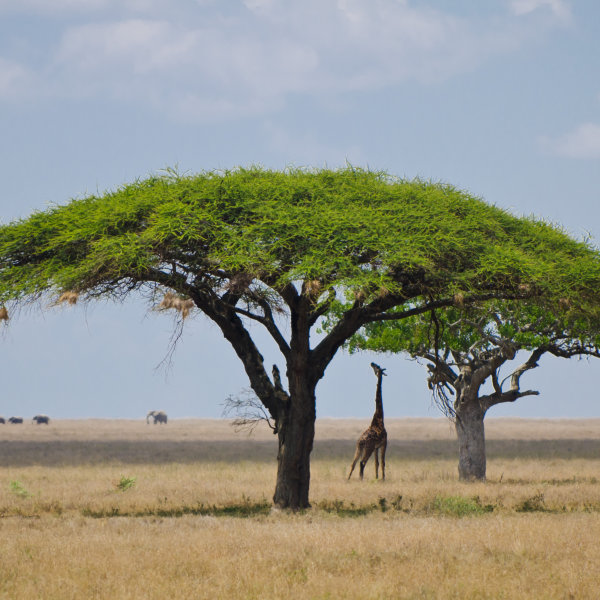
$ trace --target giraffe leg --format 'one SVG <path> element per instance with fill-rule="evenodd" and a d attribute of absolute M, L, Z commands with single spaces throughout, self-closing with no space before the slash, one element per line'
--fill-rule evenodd
<path fill-rule="evenodd" d="M 360 478 L 362 481 L 364 474 L 364 469 L 367 462 L 373 452 L 374 448 L 372 447 L 368 447 L 370 448 L 365 448 L 362 459 L 360 462 Z"/>
<path fill-rule="evenodd" d="M 382 473 L 382 480 L 385 480 L 385 457 L 387 445 L 387 439 L 383 444 L 381 448 L 381 453 Z"/>
<path fill-rule="evenodd" d="M 348 480 L 349 480 L 354 470 L 355 466 L 359 459 L 362 453 L 363 448 L 359 445 L 357 445 L 356 451 L 354 456 L 349 475 L 348 476 Z"/>
<path fill-rule="evenodd" d="M 375 448 L 374 454 L 375 460 L 375 467 L 376 479 L 378 479 L 379 465 L 379 448 Z"/>

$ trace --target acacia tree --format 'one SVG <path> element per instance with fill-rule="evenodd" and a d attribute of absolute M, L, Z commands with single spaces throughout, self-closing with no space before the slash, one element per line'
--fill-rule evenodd
<path fill-rule="evenodd" d="M 0 304 L 11 310 L 20 303 L 72 293 L 85 301 L 103 297 L 120 299 L 133 292 L 171 292 L 168 304 L 196 308 L 215 323 L 242 362 L 252 388 L 273 419 L 279 443 L 275 505 L 297 509 L 309 506 L 310 458 L 314 435 L 317 384 L 339 348 L 365 324 L 380 320 L 399 319 L 453 304 L 458 292 L 466 303 L 498 297 L 515 298 L 564 296 L 591 302 L 600 282 L 600 262 L 594 249 L 539 221 L 517 218 L 447 185 L 395 179 L 385 174 L 353 169 L 279 172 L 253 168 L 180 177 L 172 173 L 135 182 L 111 193 L 78 199 L 0 228 Z M 274 340 L 285 364 L 286 388 L 276 366 L 270 376 L 248 326 L 258 322 Z M 325 315 L 330 315 L 331 328 L 311 344 L 311 336 Z M 579 265 L 577 282 L 567 265 Z M 342 299 L 352 298 L 344 309 L 337 310 Z"/>
<path fill-rule="evenodd" d="M 361 349 L 406 353 L 412 357 L 427 360 L 427 382 L 436 404 L 446 416 L 454 420 L 459 452 L 458 472 L 460 480 L 486 480 L 486 456 L 484 418 L 491 407 L 527 396 L 539 395 L 539 390 L 521 390 L 521 377 L 528 371 L 538 367 L 538 362 L 544 354 L 565 358 L 580 356 L 600 357 L 600 323 L 594 313 L 576 314 L 567 299 L 553 306 L 533 305 L 526 302 L 519 303 L 496 301 L 461 309 L 453 307 L 417 316 L 393 324 L 371 323 L 349 341 L 351 351 Z M 501 369 L 514 361 L 519 351 L 527 357 L 502 378 Z M 491 392 L 484 393 L 485 384 L 491 384 Z"/>

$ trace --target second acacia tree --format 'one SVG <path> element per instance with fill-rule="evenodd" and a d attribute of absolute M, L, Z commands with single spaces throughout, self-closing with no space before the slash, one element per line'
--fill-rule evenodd
<path fill-rule="evenodd" d="M 394 323 L 370 323 L 349 342 L 350 349 L 368 349 L 376 351 L 401 353 L 426 361 L 428 386 L 437 405 L 445 415 L 454 421 L 458 442 L 458 472 L 461 480 L 484 480 L 486 476 L 486 453 L 484 419 L 490 409 L 498 404 L 514 402 L 520 398 L 539 394 L 538 390 L 522 389 L 522 375 L 539 366 L 539 360 L 546 354 L 564 358 L 579 356 L 600 357 L 600 324 L 596 310 L 589 306 L 586 312 L 576 311 L 566 297 L 550 303 L 525 301 L 519 303 L 497 300 L 467 307 L 458 298 L 457 305 Z"/>

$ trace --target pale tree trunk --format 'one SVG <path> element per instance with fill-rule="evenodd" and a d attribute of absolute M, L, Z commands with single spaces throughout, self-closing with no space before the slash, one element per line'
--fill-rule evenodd
<path fill-rule="evenodd" d="M 462 402 L 456 411 L 455 425 L 459 446 L 459 479 L 463 481 L 471 481 L 475 480 L 484 481 L 486 477 L 486 454 L 484 424 L 485 411 L 475 397 L 472 401 Z"/>
<path fill-rule="evenodd" d="M 476 356 L 469 358 L 468 353 L 453 352 L 452 357 L 460 372 L 457 376 L 450 365 L 444 361 L 438 361 L 438 356 L 430 354 L 423 356 L 432 362 L 428 367 L 430 374 L 428 381 L 430 387 L 449 416 L 453 416 L 459 445 L 459 477 L 461 481 L 486 481 L 486 455 L 484 419 L 489 408 L 500 403 L 513 402 L 522 397 L 539 394 L 535 390 L 520 391 L 520 378 L 526 372 L 538 366 L 537 361 L 549 349 L 545 345 L 534 350 L 526 361 L 512 373 L 510 390 L 502 391 L 502 384 L 498 379 L 498 370 L 505 362 L 515 359 L 517 346 L 509 340 L 495 341 L 497 348 L 485 356 Z M 491 394 L 479 396 L 480 387 L 490 377 L 494 390 Z M 456 400 L 451 404 L 445 388 L 454 388 Z"/>

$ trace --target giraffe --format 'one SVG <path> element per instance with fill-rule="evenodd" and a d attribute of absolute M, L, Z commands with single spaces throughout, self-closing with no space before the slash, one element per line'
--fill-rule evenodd
<path fill-rule="evenodd" d="M 382 479 L 385 480 L 385 456 L 387 444 L 387 433 L 384 426 L 384 420 L 382 398 L 382 377 L 386 375 L 385 370 L 375 363 L 370 363 L 377 377 L 377 385 L 375 401 L 376 407 L 371 424 L 368 429 L 363 432 L 358 441 L 356 446 L 356 450 L 348 479 L 349 480 L 357 462 L 360 458 L 360 479 L 363 479 L 365 465 L 373 452 L 375 452 L 375 468 L 376 478 L 378 478 L 379 462 L 379 449 L 381 449 Z"/>

